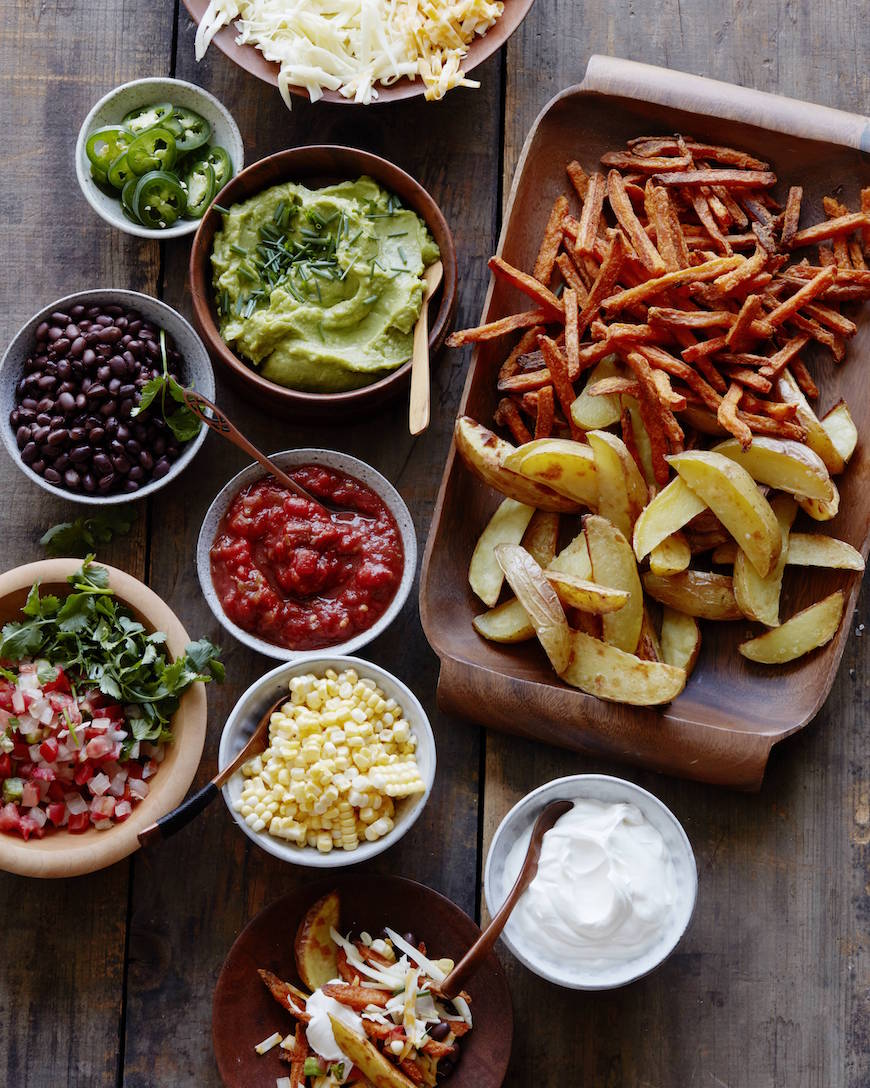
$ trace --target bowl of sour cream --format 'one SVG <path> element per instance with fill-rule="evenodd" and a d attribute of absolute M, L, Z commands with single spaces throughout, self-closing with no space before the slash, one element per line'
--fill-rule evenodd
<path fill-rule="evenodd" d="M 693 850 L 682 826 L 670 810 L 653 795 L 630 782 L 609 776 L 590 774 L 560 778 L 538 788 L 519 801 L 503 819 L 492 840 L 484 874 L 484 888 L 488 911 L 494 916 L 508 895 L 522 864 L 536 817 L 549 802 L 562 798 L 574 804 L 544 837 L 536 876 L 515 907 L 501 937 L 509 949 L 530 970 L 554 984 L 581 990 L 613 989 L 640 978 L 661 964 L 675 949 L 692 919 L 697 893 L 697 871 Z"/>

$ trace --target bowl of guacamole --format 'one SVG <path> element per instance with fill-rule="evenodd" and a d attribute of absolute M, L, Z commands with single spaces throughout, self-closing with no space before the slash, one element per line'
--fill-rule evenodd
<path fill-rule="evenodd" d="M 451 233 L 435 202 L 413 179 L 385 160 L 349 148 L 311 147 L 281 152 L 241 172 L 217 197 L 217 205 L 206 212 L 191 253 L 191 277 L 196 321 L 213 354 L 228 365 L 234 377 L 276 411 L 301 416 L 339 414 L 398 393 L 406 387 L 415 325 L 421 311 L 425 268 L 440 259 L 444 266 L 444 283 L 430 303 L 430 349 L 433 353 L 442 345 L 455 309 L 456 265 Z"/>

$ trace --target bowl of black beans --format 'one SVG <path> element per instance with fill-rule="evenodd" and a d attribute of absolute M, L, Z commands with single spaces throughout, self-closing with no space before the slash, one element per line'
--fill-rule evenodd
<path fill-rule="evenodd" d="M 11 457 L 32 481 L 57 496 L 88 504 L 120 503 L 149 494 L 167 484 L 189 464 L 206 438 L 207 428 L 198 425 L 178 399 L 181 387 L 191 387 L 210 398 L 214 398 L 214 376 L 207 352 L 191 325 L 168 305 L 149 296 L 128 290 L 107 289 L 82 292 L 53 302 L 28 321 L 17 334 L 0 361 L 0 422 L 4 442 Z"/>

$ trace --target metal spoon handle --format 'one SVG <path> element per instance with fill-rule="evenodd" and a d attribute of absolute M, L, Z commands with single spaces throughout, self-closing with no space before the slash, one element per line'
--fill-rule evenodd
<path fill-rule="evenodd" d="M 209 428 L 231 442 L 260 464 L 280 482 L 285 488 L 321 507 L 323 505 L 276 465 L 244 436 L 215 404 L 201 394 L 191 389 L 184 389 L 185 404 Z"/>

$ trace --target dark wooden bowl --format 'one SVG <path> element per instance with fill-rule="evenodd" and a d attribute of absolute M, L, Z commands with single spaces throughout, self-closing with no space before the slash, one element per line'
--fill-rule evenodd
<path fill-rule="evenodd" d="M 752 631 L 749 622 L 704 623 L 701 655 L 684 691 L 668 707 L 645 709 L 603 701 L 564 684 L 555 676 L 538 644 L 501 645 L 482 639 L 472 628 L 472 618 L 483 610 L 467 583 L 468 564 L 476 540 L 501 497 L 467 471 L 453 447 L 448 457 L 425 552 L 420 583 L 420 615 L 427 638 L 442 661 L 437 695 L 443 709 L 481 723 L 548 743 L 628 761 L 655 770 L 744 789 L 759 788 L 772 745 L 807 724 L 820 709 L 831 688 L 847 640 L 861 581 L 853 572 L 787 567 L 783 588 L 783 616 L 788 616 L 841 587 L 848 597 L 838 634 L 822 648 L 783 667 L 756 665 L 739 656 L 736 645 Z M 779 194 L 791 183 L 804 186 L 804 224 L 823 219 L 822 197 L 835 189 L 852 209 L 858 206 L 859 189 L 870 184 L 870 123 L 866 118 L 633 62 L 594 57 L 582 87 L 569 88 L 551 101 L 534 124 L 521 154 L 504 217 L 499 253 L 518 268 L 531 268 L 553 199 L 566 189 L 565 162 L 575 156 L 589 171 L 597 168 L 601 155 L 640 133 L 680 133 L 745 149 L 771 162 L 780 179 Z M 870 460 L 866 438 L 870 425 L 870 406 L 864 362 L 870 350 L 870 304 L 850 314 L 859 326 L 842 366 L 825 353 L 811 361 L 821 393 L 817 406 L 819 416 L 845 397 L 863 440 L 837 483 L 841 494 L 840 512 L 833 521 L 817 524 L 802 516 L 798 527 L 843 538 L 867 556 L 870 549 Z M 480 344 L 473 354 L 459 411 L 489 424 L 497 400 L 496 377 L 507 345 L 492 341 Z M 526 306 L 520 294 L 500 280 L 490 284 L 481 320 L 492 321 Z"/>
<path fill-rule="evenodd" d="M 415 179 L 393 164 L 379 156 L 356 149 L 330 145 L 316 145 L 285 150 L 262 159 L 240 172 L 219 194 L 218 203 L 225 207 L 245 200 L 274 185 L 291 180 L 315 187 L 368 175 L 397 197 L 425 221 L 441 252 L 444 273 L 441 286 L 430 303 L 438 309 L 430 318 L 429 353 L 433 357 L 443 344 L 455 315 L 458 277 L 455 247 L 449 226 L 435 201 Z M 212 359 L 218 361 L 240 393 L 266 411 L 296 420 L 340 421 L 361 414 L 403 392 L 409 383 L 411 365 L 410 360 L 382 379 L 355 390 L 325 394 L 305 392 L 285 387 L 260 377 L 253 366 L 235 354 L 220 336 L 212 285 L 211 254 L 213 237 L 222 224 L 221 213 L 210 207 L 194 236 L 189 265 L 194 321 Z"/>
<path fill-rule="evenodd" d="M 286 1035 L 295 1022 L 270 996 L 256 972 L 263 967 L 300 986 L 294 962 L 293 941 L 299 922 L 312 903 L 332 889 L 338 889 L 342 902 L 341 931 L 366 929 L 376 934 L 386 925 L 424 940 L 431 956 L 459 959 L 481 932 L 475 922 L 449 900 L 425 886 L 400 877 L 373 875 L 343 876 L 306 883 L 266 908 L 249 923 L 233 944 L 221 971 L 214 994 L 212 1025 L 214 1050 L 219 1071 L 226 1088 L 273 1088 L 276 1078 L 289 1074 L 276 1049 L 261 1057 L 253 1047 L 276 1031 Z M 462 1060 L 445 1083 L 446 1088 L 500 1088 L 509 1062 L 513 1030 L 513 1012 L 506 977 L 497 957 L 491 952 L 466 987 L 472 999 L 473 1030 L 462 1040 Z"/>
<path fill-rule="evenodd" d="M 522 22 L 535 0 L 505 0 L 504 13 L 484 36 L 476 38 L 471 44 L 463 68 L 467 74 L 501 48 Z M 239 45 L 236 41 L 237 32 L 231 23 L 215 36 L 212 43 L 232 61 L 246 71 L 267 83 L 277 87 L 279 67 L 266 59 L 256 47 L 247 44 Z M 406 77 L 389 86 L 378 85 L 378 97 L 373 104 L 381 104 L 422 95 L 425 87 L 420 79 L 412 81 Z M 199 24 L 208 6 L 208 0 L 184 0 L 184 5 L 195 24 Z M 351 99 L 346 98 L 336 91 L 323 92 L 322 101 L 350 105 L 359 105 Z M 301 87 L 290 86 L 290 93 L 308 99 L 308 91 Z"/>

